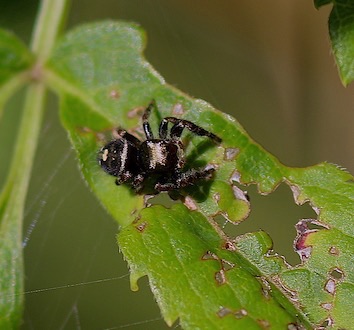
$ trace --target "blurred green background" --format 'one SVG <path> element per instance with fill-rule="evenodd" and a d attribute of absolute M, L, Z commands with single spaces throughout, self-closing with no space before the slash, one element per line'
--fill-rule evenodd
<path fill-rule="evenodd" d="M 106 19 L 121 19 L 139 22 L 148 32 L 147 58 L 168 82 L 193 96 L 207 100 L 217 108 L 236 117 L 252 137 L 288 166 L 308 166 L 325 160 L 343 166 L 354 174 L 353 86 L 345 88 L 341 85 L 330 49 L 327 27 L 330 6 L 315 11 L 312 1 L 304 0 L 239 1 L 217 0 L 153 0 L 74 0 L 68 15 L 68 29 L 81 23 Z M 24 227 L 24 246 L 26 275 L 25 314 L 22 329 L 166 329 L 145 278 L 140 281 L 140 291 L 134 293 L 129 290 L 128 270 L 115 242 L 118 227 L 103 209 L 82 180 L 75 159 L 75 155 L 59 122 L 56 97 L 50 94 L 28 197 Z M 274 250 L 285 255 L 291 264 L 296 264 L 298 259 L 291 245 L 296 233 L 293 225 L 301 218 L 314 217 L 314 213 L 308 205 L 295 206 L 289 187 L 283 185 L 269 196 L 259 196 L 254 187 L 246 187 L 251 197 L 251 217 L 236 228 L 225 228 L 237 234 L 261 228 L 270 233 L 274 240 Z M 13 30 L 28 44 L 38 4 L 35 0 L 0 0 L 0 27 Z M 12 99 L 0 124 L 0 185 L 4 182 L 21 112 L 21 93 Z"/>

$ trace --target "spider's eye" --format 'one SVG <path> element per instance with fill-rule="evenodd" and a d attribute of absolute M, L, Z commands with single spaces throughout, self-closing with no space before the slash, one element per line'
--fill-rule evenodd
<path fill-rule="evenodd" d="M 103 170 L 112 175 L 117 176 L 121 169 L 122 165 L 122 160 L 124 164 L 124 160 L 122 159 L 124 148 L 124 143 L 120 140 L 116 140 L 110 142 L 101 149 L 99 155 L 99 163 Z"/>

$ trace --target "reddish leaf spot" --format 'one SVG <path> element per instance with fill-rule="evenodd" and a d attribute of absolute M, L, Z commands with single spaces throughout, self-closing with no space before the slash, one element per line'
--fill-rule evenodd
<path fill-rule="evenodd" d="M 229 251 L 236 251 L 236 247 L 234 243 L 231 241 L 226 241 L 224 244 L 224 248 Z"/>
<path fill-rule="evenodd" d="M 311 219 L 301 219 L 296 225 L 297 235 L 294 241 L 294 249 L 299 255 L 302 261 L 306 261 L 311 255 L 312 250 L 312 246 L 307 244 L 307 238 L 311 235 L 323 229 L 328 229 L 324 225 L 315 220 Z"/>

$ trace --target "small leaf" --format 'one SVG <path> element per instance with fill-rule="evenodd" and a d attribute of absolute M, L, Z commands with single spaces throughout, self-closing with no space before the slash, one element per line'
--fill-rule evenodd
<path fill-rule="evenodd" d="M 33 62 L 33 57 L 27 48 L 15 35 L 7 31 L 0 29 L 0 118 L 1 118 L 3 107 L 8 99 L 28 78 L 24 72 L 30 67 Z"/>
<path fill-rule="evenodd" d="M 15 74 L 20 72 L 28 68 L 32 62 L 32 57 L 26 47 L 16 36 L 9 32 L 4 30 L 0 30 L 0 86 L 2 85 Z"/>
<path fill-rule="evenodd" d="M 329 22 L 329 31 L 333 50 L 339 70 L 342 81 L 344 85 L 347 85 L 354 80 L 354 2 L 351 0 L 340 0 L 336 1 L 324 0 L 316 0 L 314 5 L 318 8 L 323 5 L 333 3 L 333 8 L 330 15 Z"/>

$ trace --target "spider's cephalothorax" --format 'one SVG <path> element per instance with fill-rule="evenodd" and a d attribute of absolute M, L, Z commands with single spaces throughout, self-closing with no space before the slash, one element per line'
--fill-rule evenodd
<path fill-rule="evenodd" d="M 99 162 L 102 168 L 108 173 L 117 177 L 116 184 L 129 183 L 137 193 L 142 191 L 144 180 L 150 177 L 155 177 L 153 187 L 156 192 L 176 190 L 192 185 L 198 180 L 202 179 L 206 180 L 210 179 L 215 169 L 212 165 L 208 165 L 203 168 L 184 170 L 185 161 L 184 156 L 184 147 L 180 138 L 184 128 L 199 136 L 205 136 L 217 143 L 221 142 L 220 138 L 193 123 L 189 121 L 172 117 L 166 117 L 161 121 L 159 129 L 159 139 L 155 139 L 151 130 L 148 118 L 153 107 L 156 107 L 154 100 L 146 109 L 143 116 L 143 128 L 147 139 L 143 142 L 138 139 L 123 129 L 117 129 L 117 138 L 111 141 L 100 150 Z M 168 123 L 173 124 L 168 138 Z"/>

